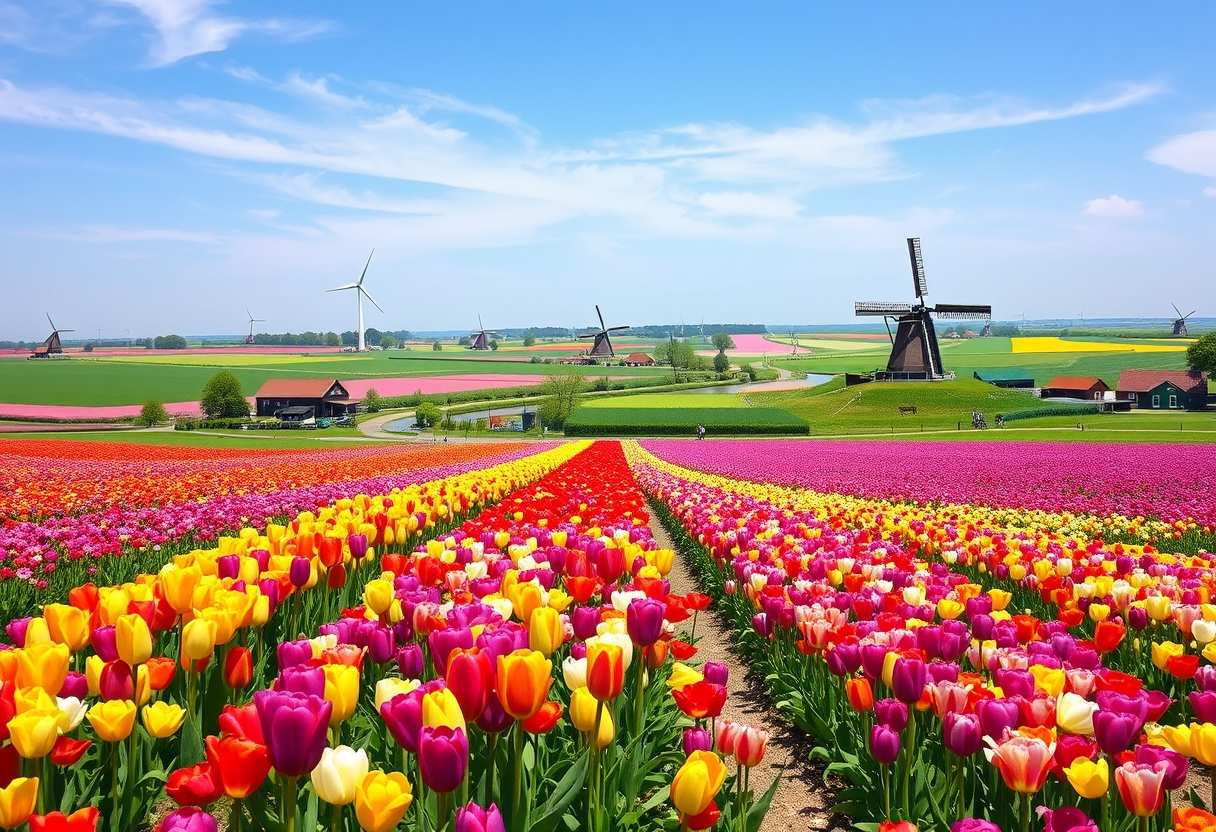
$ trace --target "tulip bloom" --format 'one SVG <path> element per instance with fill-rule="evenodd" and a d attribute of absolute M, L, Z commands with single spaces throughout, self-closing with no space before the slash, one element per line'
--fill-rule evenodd
<path fill-rule="evenodd" d="M 505 832 L 505 825 L 501 814 L 496 804 L 492 804 L 488 809 L 484 809 L 475 803 L 471 803 L 457 809 L 455 820 L 455 832 Z"/>
<path fill-rule="evenodd" d="M 670 792 L 673 803 L 682 816 L 697 816 L 707 809 L 720 789 L 725 779 L 726 769 L 719 757 L 715 753 L 704 751 L 694 751 L 677 772 L 671 785 Z"/>
<path fill-rule="evenodd" d="M 734 749 L 734 755 L 739 766 L 749 767 L 757 765 L 763 760 L 770 737 L 769 732 L 750 726 L 744 726 L 738 735 Z"/>
<path fill-rule="evenodd" d="M 899 733 L 888 726 L 880 723 L 872 726 L 870 734 L 870 751 L 875 761 L 882 765 L 890 765 L 898 758 L 901 747 L 901 743 Z"/>
<path fill-rule="evenodd" d="M 321 668 L 324 678 L 324 699 L 332 705 L 329 718 L 330 725 L 334 725 L 343 722 L 352 716 L 357 706 L 360 689 L 360 673 L 357 667 L 338 664 L 328 664 Z"/>
<path fill-rule="evenodd" d="M 34 810 L 39 790 L 39 779 L 19 777 L 0 790 L 0 827 L 7 829 L 15 829 L 25 823 Z"/>
<path fill-rule="evenodd" d="M 1063 770 L 1070 784 L 1079 795 L 1086 798 L 1094 799 L 1106 794 L 1109 788 L 1109 767 L 1105 758 L 1101 758 L 1096 761 L 1089 760 L 1084 757 L 1079 757 L 1073 761 L 1071 765 Z"/>
<path fill-rule="evenodd" d="M 1208 832 L 1216 827 L 1216 816 L 1199 808 L 1173 809 L 1173 820 L 1175 832 Z"/>
<path fill-rule="evenodd" d="M 1136 817 L 1150 817 L 1155 815 L 1160 809 L 1164 799 L 1164 782 L 1169 764 L 1163 760 L 1154 765 L 1140 764 L 1132 762 L 1124 763 L 1115 770 L 1116 785 L 1125 808 Z"/>
<path fill-rule="evenodd" d="M 16 651 L 16 672 L 15 681 L 18 688 L 40 687 L 52 697 L 60 694 L 66 679 L 70 657 L 70 651 L 66 645 L 43 642 L 26 647 Z"/>
<path fill-rule="evenodd" d="M 119 617 L 115 625 L 116 644 L 120 658 L 129 666 L 133 668 L 148 660 L 152 652 L 152 636 L 147 622 L 142 616 L 135 614 L 127 614 Z"/>
<path fill-rule="evenodd" d="M 626 610 L 627 631 L 634 645 L 644 647 L 654 644 L 663 633 L 664 616 L 667 610 L 667 605 L 660 601 L 651 598 L 633 599 Z"/>
<path fill-rule="evenodd" d="M 855 677 L 849 679 L 846 685 L 846 693 L 850 707 L 856 712 L 864 712 L 872 710 L 874 706 L 873 690 L 868 679 L 861 677 Z"/>
<path fill-rule="evenodd" d="M 243 690 L 251 684 L 253 671 L 252 654 L 250 650 L 243 646 L 236 646 L 229 651 L 225 659 L 223 676 L 226 686 L 235 690 Z"/>
<path fill-rule="evenodd" d="M 222 794 L 213 777 L 211 763 L 203 763 L 173 771 L 168 777 L 165 787 L 166 794 L 180 806 L 205 806 L 215 801 Z"/>
<path fill-rule="evenodd" d="M 87 718 L 101 740 L 108 742 L 119 742 L 125 740 L 130 734 L 134 726 L 137 708 L 133 701 L 122 700 L 115 700 L 96 704 L 87 712 Z"/>
<path fill-rule="evenodd" d="M 466 722 L 474 722 L 481 716 L 493 691 L 494 679 L 494 672 L 487 654 L 479 649 L 465 650 L 458 648 L 449 656 L 445 678 L 447 685 L 459 704 Z"/>
<path fill-rule="evenodd" d="M 985 752 L 988 760 L 998 768 L 1007 787 L 1021 794 L 1033 794 L 1042 789 L 1049 771 L 1055 748 L 1054 742 L 1049 745 L 1041 739 L 1015 735 L 999 745 L 989 737 L 984 737 L 990 746 Z"/>
<path fill-rule="evenodd" d="M 89 616 L 86 611 L 73 606 L 61 604 L 48 604 L 43 606 L 43 614 L 52 640 L 68 647 L 70 651 L 76 652 L 82 649 L 88 644 L 90 636 Z"/>
<path fill-rule="evenodd" d="M 977 752 L 983 746 L 979 719 L 977 715 L 955 712 L 951 712 L 946 714 L 943 720 L 943 744 L 946 749 L 958 757 L 969 757 Z"/>
<path fill-rule="evenodd" d="M 715 718 L 720 714 L 727 697 L 727 691 L 725 687 L 702 680 L 696 683 L 677 690 L 672 691 L 673 698 L 681 711 L 691 718 L 698 719 Z"/>
<path fill-rule="evenodd" d="M 272 766 L 282 777 L 297 778 L 306 774 L 316 767 L 325 748 L 332 704 L 318 697 L 295 693 L 272 691 L 259 691 L 253 695 Z"/>
<path fill-rule="evenodd" d="M 434 728 L 424 726 L 420 735 L 418 758 L 420 776 L 427 787 L 436 792 L 447 793 L 454 791 L 463 780 L 468 764 L 469 749 L 466 734 L 462 729 L 443 726 Z"/>
<path fill-rule="evenodd" d="M 152 737 L 162 739 L 172 735 L 181 727 L 185 720 L 186 712 L 181 706 L 161 701 L 144 707 L 141 714 L 144 727 Z"/>
<path fill-rule="evenodd" d="M 355 808 L 357 821 L 364 832 L 388 832 L 396 828 L 401 821 L 413 800 L 411 787 L 404 774 L 397 772 L 386 773 L 379 771 L 370 772 L 357 783 L 355 793 Z"/>
<path fill-rule="evenodd" d="M 535 714 L 546 701 L 552 681 L 552 662 L 541 653 L 533 650 L 517 650 L 508 655 L 497 657 L 497 694 L 504 711 L 516 720 L 524 720 Z"/>
<path fill-rule="evenodd" d="M 57 740 L 49 756 L 52 764 L 62 767 L 75 765 L 92 745 L 90 740 L 74 740 L 61 735 Z"/>
<path fill-rule="evenodd" d="M 593 697 L 602 702 L 610 701 L 620 695 L 623 687 L 625 665 L 622 646 L 603 640 L 597 640 L 587 646 L 587 686 Z"/>
<path fill-rule="evenodd" d="M 217 636 L 218 626 L 215 621 L 196 618 L 185 624 L 182 635 L 182 654 L 192 662 L 197 662 L 210 656 L 214 650 Z"/>
<path fill-rule="evenodd" d="M 545 734 L 554 729 L 560 719 L 562 712 L 562 706 L 557 702 L 547 701 L 534 715 L 522 721 L 521 724 L 526 732 L 533 734 Z"/>
<path fill-rule="evenodd" d="M 218 824 L 215 818 L 209 813 L 197 807 L 183 807 L 171 813 L 165 817 L 157 828 L 156 832 L 217 832 Z"/>
<path fill-rule="evenodd" d="M 559 612 L 551 607 L 538 607 L 532 613 L 528 623 L 529 641 L 529 646 L 532 650 L 540 652 L 546 658 L 550 658 L 564 640 L 564 626 Z"/>
<path fill-rule="evenodd" d="M 355 801 L 357 785 L 368 775 L 369 765 L 366 751 L 362 749 L 356 750 L 345 745 L 335 748 L 326 748 L 317 767 L 311 774 L 311 781 L 319 799 L 331 805 L 343 806 Z"/>
<path fill-rule="evenodd" d="M 33 815 L 29 817 L 30 832 L 95 832 L 100 818 L 100 811 L 95 807 L 90 806 L 76 811 L 69 815 L 65 815 L 61 812 L 57 811 L 44 815 Z"/>
<path fill-rule="evenodd" d="M 62 732 L 67 729 L 67 718 L 59 709 L 36 708 L 14 716 L 9 722 L 8 728 L 12 743 L 19 755 L 26 759 L 39 759 L 50 754 Z"/>
<path fill-rule="evenodd" d="M 244 799 L 257 790 L 268 776 L 271 765 L 267 747 L 249 740 L 231 736 L 220 738 L 212 736 L 206 738 L 206 755 L 211 768 L 211 776 L 219 791 L 233 799 Z"/>

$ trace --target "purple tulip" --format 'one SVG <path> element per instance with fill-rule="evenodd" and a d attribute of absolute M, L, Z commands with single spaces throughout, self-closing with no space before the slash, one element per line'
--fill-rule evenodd
<path fill-rule="evenodd" d="M 583 641 L 597 634 L 598 625 L 602 622 L 602 615 L 598 608 L 580 606 L 573 609 L 570 614 L 571 623 L 576 640 Z"/>
<path fill-rule="evenodd" d="M 959 678 L 960 668 L 956 662 L 934 661 L 928 664 L 926 669 L 929 682 L 933 684 L 939 684 L 943 682 L 950 682 L 957 683 Z"/>
<path fill-rule="evenodd" d="M 157 828 L 161 832 L 217 832 L 218 824 L 215 818 L 203 809 L 195 807 L 182 807 L 165 816 Z"/>
<path fill-rule="evenodd" d="M 368 658 L 377 665 L 385 665 L 394 657 L 396 642 L 394 631 L 390 628 L 379 624 L 373 624 L 368 641 Z"/>
<path fill-rule="evenodd" d="M 505 832 L 505 825 L 501 814 L 495 803 L 485 810 L 475 803 L 471 802 L 466 806 L 458 808 L 455 819 L 455 832 Z"/>
<path fill-rule="evenodd" d="M 995 824 L 989 821 L 977 818 L 964 818 L 953 823 L 949 828 L 950 832 L 1001 832 L 1000 828 Z"/>
<path fill-rule="evenodd" d="M 982 740 L 979 717 L 975 715 L 956 712 L 946 713 L 943 722 L 943 746 L 953 754 L 960 757 L 968 757 L 976 753 L 982 745 Z"/>
<path fill-rule="evenodd" d="M 877 724 L 871 727 L 870 742 L 870 752 L 877 763 L 884 765 L 888 765 L 892 763 L 898 758 L 901 746 L 899 733 L 884 724 Z"/>
<path fill-rule="evenodd" d="M 982 736 L 992 737 L 997 743 L 1001 742 L 1007 729 L 1013 729 L 1017 727 L 1020 717 L 1020 711 L 1016 702 L 1005 699 L 995 699 L 991 700 L 980 700 L 976 705 L 976 713 L 979 719 Z"/>
<path fill-rule="evenodd" d="M 727 686 L 729 671 L 729 667 L 726 663 L 710 662 L 705 662 L 701 669 L 704 677 L 707 682 L 723 686 Z"/>
<path fill-rule="evenodd" d="M 995 626 L 995 621 L 990 614 L 979 614 L 971 618 L 971 629 L 973 637 L 981 642 L 991 639 Z"/>
<path fill-rule="evenodd" d="M 1205 692 L 1210 691 L 1216 691 L 1216 665 L 1204 665 L 1198 669 L 1193 679 L 1198 689 Z"/>
<path fill-rule="evenodd" d="M 1129 607 L 1127 611 L 1127 618 L 1128 626 L 1135 630 L 1144 630 L 1148 625 L 1149 619 L 1147 610 L 1139 607 Z"/>
<path fill-rule="evenodd" d="M 468 740 L 463 730 L 443 726 L 434 728 L 423 727 L 420 734 L 420 744 L 418 755 L 421 780 L 433 791 L 446 794 L 455 790 L 463 781 L 468 764 L 469 750 Z"/>
<path fill-rule="evenodd" d="M 1132 714 L 1106 710 L 1098 710 L 1092 715 L 1096 742 L 1103 752 L 1114 755 L 1127 750 L 1132 741 L 1139 733 L 1142 721 Z"/>
<path fill-rule="evenodd" d="M 347 539 L 348 545 L 352 558 L 357 559 L 365 557 L 368 551 L 368 537 L 364 534 L 350 534 Z"/>
<path fill-rule="evenodd" d="M 1200 690 L 1189 693 L 1188 698 L 1192 711 L 1199 722 L 1204 723 L 1216 722 L 1216 691 L 1208 690 Z M 1216 666 L 1208 666 L 1215 669 Z"/>
<path fill-rule="evenodd" d="M 104 662 L 108 663 L 119 659 L 119 655 L 116 640 L 116 628 L 112 625 L 97 628 L 92 632 L 90 643 L 98 657 Z"/>
<path fill-rule="evenodd" d="M 66 698 L 71 697 L 77 698 L 83 702 L 88 697 L 88 680 L 86 674 L 75 671 L 69 671 L 66 675 L 64 684 L 59 695 Z"/>
<path fill-rule="evenodd" d="M 23 617 L 25 618 L 14 619 L 6 625 L 6 632 L 9 638 L 17 648 L 24 648 L 26 639 L 26 633 L 32 617 Z"/>
<path fill-rule="evenodd" d="M 1035 680 L 1033 675 L 1027 670 L 1008 668 L 998 668 L 994 675 L 996 684 L 1003 690 L 1005 697 L 1020 696 L 1026 699 L 1033 699 L 1035 690 Z"/>
<path fill-rule="evenodd" d="M 399 694 L 381 706 L 380 713 L 392 737 L 404 749 L 412 753 L 418 753 L 422 723 L 422 701 L 425 694 L 424 688 L 429 686 L 423 686 L 409 693 Z"/>
<path fill-rule="evenodd" d="M 274 689 L 278 691 L 295 693 L 324 698 L 325 686 L 325 676 L 323 670 L 319 667 L 296 666 L 287 668 L 280 673 L 274 684 Z"/>
<path fill-rule="evenodd" d="M 1079 808 L 1066 806 L 1055 810 L 1040 807 L 1036 810 L 1045 822 L 1044 832 L 1099 832 L 1099 826 Z"/>
<path fill-rule="evenodd" d="M 305 639 L 294 641 L 282 642 L 277 645 L 276 656 L 279 670 L 283 671 L 287 669 L 304 665 L 311 661 L 313 657 L 313 648 L 311 642 Z"/>
<path fill-rule="evenodd" d="M 908 658 L 900 657 L 895 660 L 892 673 L 892 691 L 897 699 L 909 705 L 916 703 L 924 693 L 926 681 L 926 668 L 924 662 L 917 658 Z"/>
<path fill-rule="evenodd" d="M 300 557 L 294 557 L 291 562 L 289 568 L 289 577 L 290 581 L 297 589 L 301 588 L 307 584 L 312 574 L 311 563 L 308 558 Z"/>
<path fill-rule="evenodd" d="M 889 651 L 885 645 L 875 644 L 863 644 L 861 648 L 861 662 L 866 675 L 872 679 L 881 678 L 886 656 Z"/>
<path fill-rule="evenodd" d="M 240 555 L 224 555 L 216 558 L 217 572 L 220 579 L 235 579 L 239 577 L 240 573 Z"/>
<path fill-rule="evenodd" d="M 875 702 L 874 710 L 876 722 L 886 726 L 897 732 L 901 732 L 906 726 L 909 718 L 907 705 L 895 699 L 887 698 Z"/>
<path fill-rule="evenodd" d="M 712 737 L 709 731 L 703 728 L 694 728 L 685 728 L 683 732 L 683 746 L 684 752 L 688 757 L 694 751 L 709 751 L 712 747 Z"/>
<path fill-rule="evenodd" d="M 475 722 L 479 728 L 488 733 L 495 734 L 500 733 L 510 727 L 515 719 L 505 712 L 497 695 L 492 693 L 487 699 L 487 704 L 485 709 Z"/>
<path fill-rule="evenodd" d="M 264 690 L 254 693 L 254 702 L 261 724 L 271 763 L 282 777 L 300 777 L 313 770 L 319 762 L 326 744 L 332 703 L 318 697 L 296 693 Z"/>
<path fill-rule="evenodd" d="M 638 646 L 645 647 L 653 645 L 662 634 L 666 604 L 653 598 L 642 598 L 631 601 L 626 610 L 626 619 L 627 631 L 633 643 Z"/>
<path fill-rule="evenodd" d="M 424 671 L 425 660 L 420 645 L 412 642 L 403 646 L 396 651 L 395 660 L 403 678 L 408 679 L 420 679 Z"/>
<path fill-rule="evenodd" d="M 1168 766 L 1163 785 L 1166 790 L 1171 791 L 1181 788 L 1187 777 L 1189 762 L 1188 758 L 1166 747 L 1144 743 L 1137 746 L 1135 750 L 1135 763 L 1154 766 L 1159 762 L 1164 761 Z"/>

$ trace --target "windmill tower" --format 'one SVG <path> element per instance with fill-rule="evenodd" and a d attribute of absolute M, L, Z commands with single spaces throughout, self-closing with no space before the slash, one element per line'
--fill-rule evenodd
<path fill-rule="evenodd" d="M 478 316 L 479 330 L 469 334 L 472 339 L 471 349 L 478 350 L 490 350 L 491 348 L 489 341 L 491 337 L 501 337 L 498 332 L 486 330 L 479 315 Z"/>
<path fill-rule="evenodd" d="M 601 325 L 600 332 L 578 335 L 578 339 L 595 339 L 587 355 L 592 358 L 601 357 L 614 357 L 615 353 L 610 338 L 610 332 L 630 329 L 627 325 L 606 328 L 602 314 L 596 304 L 597 315 Z"/>
<path fill-rule="evenodd" d="M 798 353 L 799 343 L 797 335 L 792 329 L 789 334 L 790 336 L 792 347 L 792 355 L 797 355 Z"/>
<path fill-rule="evenodd" d="M 357 350 L 361 352 L 366 351 L 364 317 L 362 302 L 364 296 L 375 305 L 377 309 L 383 313 L 384 311 L 363 286 L 363 282 L 374 251 L 373 249 L 357 282 L 327 290 L 327 292 L 334 292 L 348 290 L 355 290 L 358 304 Z"/>
<path fill-rule="evenodd" d="M 245 343 L 252 346 L 255 342 L 254 333 L 254 324 L 258 322 L 266 322 L 265 319 L 254 319 L 248 307 L 246 309 L 250 327 L 248 335 Z"/>
<path fill-rule="evenodd" d="M 1186 321 L 1189 317 L 1194 316 L 1196 309 L 1184 316 L 1175 304 L 1171 304 L 1175 310 L 1179 317 L 1173 320 L 1173 324 L 1172 335 L 1177 336 L 1188 337 L 1189 333 L 1187 328 Z"/>
<path fill-rule="evenodd" d="M 925 297 L 928 293 L 919 238 L 908 238 L 907 242 L 912 269 L 916 302 L 912 304 L 883 302 L 855 302 L 855 316 L 883 316 L 892 340 L 892 351 L 885 371 L 876 372 L 877 380 L 933 380 L 943 378 L 944 374 L 933 318 L 948 320 L 991 319 L 991 305 L 986 305 L 926 304 Z M 890 332 L 890 319 L 894 319 L 898 326 L 893 336 Z"/>
<path fill-rule="evenodd" d="M 52 332 L 40 347 L 36 348 L 29 358 L 49 358 L 53 357 L 66 358 L 67 356 L 63 349 L 60 337 L 60 333 L 71 332 L 75 331 L 71 329 L 60 329 L 55 326 L 48 313 L 47 318 L 52 328 Z"/>

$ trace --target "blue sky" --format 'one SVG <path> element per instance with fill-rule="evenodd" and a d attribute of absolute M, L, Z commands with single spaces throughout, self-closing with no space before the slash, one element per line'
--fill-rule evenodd
<path fill-rule="evenodd" d="M 0 338 L 42 338 L 48 310 L 60 325 L 103 336 L 241 332 L 247 304 L 271 331 L 354 328 L 354 298 L 323 291 L 353 280 L 374 246 L 366 285 L 387 312 L 366 309 L 369 327 L 419 330 L 487 326 L 590 325 L 598 301 L 612 322 L 730 321 L 827 323 L 852 321 L 852 300 L 910 300 L 904 236 L 922 237 L 932 300 L 993 303 L 997 317 L 1166 317 L 1171 301 L 1216 316 L 1216 71 L 1210 58 L 1216 8 L 1211 2 L 1022 4 L 601 3 L 215 3 L 202 0 L 0 1 L 0 266 L 6 302 L 0 306 Z"/>

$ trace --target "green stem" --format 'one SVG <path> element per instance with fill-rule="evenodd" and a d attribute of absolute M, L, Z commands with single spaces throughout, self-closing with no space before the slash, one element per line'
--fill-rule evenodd
<path fill-rule="evenodd" d="M 34 760 L 35 772 L 35 776 L 38 780 L 39 786 L 36 801 L 36 813 L 40 815 L 45 815 L 45 795 L 48 785 L 44 776 L 44 758 L 40 757 Z"/>
<path fill-rule="evenodd" d="M 965 815 L 965 799 L 964 795 L 965 779 L 965 769 L 964 760 L 959 758 L 956 776 L 957 792 L 957 804 L 956 817 L 962 819 Z"/>
<path fill-rule="evenodd" d="M 285 778 L 283 804 L 281 808 L 280 818 L 285 824 L 286 832 L 295 832 L 296 826 L 298 804 L 298 778 L 294 777 Z"/>
<path fill-rule="evenodd" d="M 635 656 L 635 662 L 637 666 L 634 717 L 634 737 L 641 737 L 643 732 L 645 716 L 644 703 L 646 664 L 641 654 Z"/>
<path fill-rule="evenodd" d="M 523 806 L 522 778 L 523 766 L 524 728 L 518 721 L 513 728 L 514 734 L 514 755 L 515 759 L 513 775 L 512 824 L 515 830 L 522 830 Z"/>
<path fill-rule="evenodd" d="M 243 801 L 240 799 L 234 799 L 232 805 L 229 817 L 229 832 L 241 832 L 243 819 Z"/>
<path fill-rule="evenodd" d="M 881 767 L 881 775 L 884 799 L 884 811 L 885 819 L 889 821 L 891 817 L 890 782 L 890 766 L 884 763 Z"/>
<path fill-rule="evenodd" d="M 495 770 L 496 766 L 497 746 L 499 738 L 499 733 L 495 732 L 490 735 L 489 742 L 489 754 L 487 762 L 485 807 L 491 805 L 494 801 Z"/>
<path fill-rule="evenodd" d="M 118 786 L 119 752 L 118 743 L 111 743 L 111 750 L 112 754 L 111 767 L 112 781 L 111 785 L 112 801 L 112 813 L 113 821 L 112 828 L 116 830 L 121 828 L 119 815 L 120 809 L 119 791 Z"/>
<path fill-rule="evenodd" d="M 342 826 L 342 816 L 343 808 L 341 805 L 335 804 L 332 808 L 332 821 L 331 826 L 332 832 L 341 832 Z"/>
<path fill-rule="evenodd" d="M 1030 828 L 1030 796 L 1024 793 L 1020 795 L 1021 805 L 1021 826 L 1022 832 L 1029 832 Z"/>

